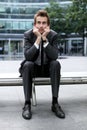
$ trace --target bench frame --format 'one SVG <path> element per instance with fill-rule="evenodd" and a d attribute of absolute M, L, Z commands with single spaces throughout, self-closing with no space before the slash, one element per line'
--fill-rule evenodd
<path fill-rule="evenodd" d="M 81 84 L 87 84 L 87 72 L 65 72 L 61 74 L 60 84 L 62 85 L 66 85 Z M 23 86 L 23 82 L 21 77 L 19 77 L 19 73 L 2 73 L 4 74 L 0 74 L 0 86 Z M 32 103 L 35 107 L 37 103 L 36 99 L 36 95 L 35 86 L 38 85 L 51 85 L 50 78 L 33 78 L 32 85 Z"/>

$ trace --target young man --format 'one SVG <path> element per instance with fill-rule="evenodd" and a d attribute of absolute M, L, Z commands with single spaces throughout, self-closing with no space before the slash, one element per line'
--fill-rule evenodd
<path fill-rule="evenodd" d="M 25 102 L 23 110 L 22 115 L 24 119 L 31 119 L 32 117 L 31 107 L 32 89 L 32 78 L 35 77 L 50 77 L 51 81 L 52 89 L 52 104 L 51 108 L 57 117 L 61 118 L 65 118 L 65 115 L 58 102 L 58 98 L 60 79 L 60 64 L 57 60 L 58 56 L 57 37 L 57 33 L 54 31 L 50 29 L 50 22 L 49 17 L 46 11 L 44 10 L 40 10 L 35 14 L 34 19 L 34 25 L 33 29 L 29 30 L 24 33 L 24 50 L 25 60 L 22 64 L 22 69 L 21 71 L 23 79 L 24 92 L 25 98 Z"/>

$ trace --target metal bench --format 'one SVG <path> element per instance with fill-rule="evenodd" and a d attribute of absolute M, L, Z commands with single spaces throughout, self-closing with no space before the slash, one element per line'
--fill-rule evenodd
<path fill-rule="evenodd" d="M 66 85 L 73 84 L 87 84 L 87 72 L 62 72 L 61 74 L 61 78 L 60 83 L 61 85 L 65 85 L 68 84 Z M 0 86 L 22 86 L 23 84 L 22 79 L 23 78 L 19 77 L 19 73 L 1 73 L 0 76 Z M 37 104 L 36 97 L 35 85 L 50 85 L 50 78 L 34 78 L 32 84 L 32 104 L 35 106 Z"/>

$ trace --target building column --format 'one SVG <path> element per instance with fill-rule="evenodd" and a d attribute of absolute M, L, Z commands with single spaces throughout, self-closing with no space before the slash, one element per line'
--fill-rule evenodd
<path fill-rule="evenodd" d="M 8 42 L 8 54 L 10 59 L 11 57 L 11 49 L 10 51 L 11 45 L 11 41 L 9 37 Z"/>
<path fill-rule="evenodd" d="M 87 37 L 85 37 L 84 40 L 84 55 L 87 56 Z"/>
<path fill-rule="evenodd" d="M 87 36 L 86 38 L 87 31 L 85 27 L 85 31 L 84 34 L 85 32 L 84 44 L 84 56 L 87 56 Z"/>

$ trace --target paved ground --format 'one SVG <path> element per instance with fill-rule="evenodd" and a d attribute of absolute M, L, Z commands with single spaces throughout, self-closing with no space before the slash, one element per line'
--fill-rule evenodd
<path fill-rule="evenodd" d="M 49 86 L 38 86 L 36 87 L 37 101 L 37 105 L 36 107 L 32 106 L 32 110 L 33 116 L 31 120 L 29 121 L 24 120 L 21 115 L 24 101 L 23 88 L 22 86 L 14 87 L 0 87 L 0 130 L 87 130 L 87 84 L 83 85 L 61 85 L 60 88 L 59 97 L 59 101 L 66 115 L 66 118 L 64 119 L 60 119 L 55 116 L 54 113 L 51 112 L 51 87 Z M 66 72 L 72 71 L 79 72 L 77 71 L 83 72 L 87 71 L 87 57 L 64 57 L 63 59 L 59 59 L 59 60 L 61 64 L 61 71 Z M 0 61 L 0 73 L 10 72 L 14 73 L 13 72 L 17 71 L 21 61 Z"/>
<path fill-rule="evenodd" d="M 63 57 L 59 59 L 58 59 L 61 64 L 61 71 L 65 72 L 69 72 L 69 71 L 73 72 L 73 71 L 77 72 L 81 71 L 81 72 L 85 71 L 83 72 L 87 71 L 87 57 L 79 57 L 81 56 L 77 57 L 69 57 L 65 56 L 67 57 Z M 1 60 L 0 63 L 0 73 L 4 72 L 2 73 L 6 72 L 4 73 L 9 72 L 13 72 L 11 73 L 16 72 L 17 72 L 21 62 L 21 60 L 16 60 L 18 61 L 14 60 L 11 61 L 10 59 L 9 61 L 5 60 L 6 61 Z"/>

